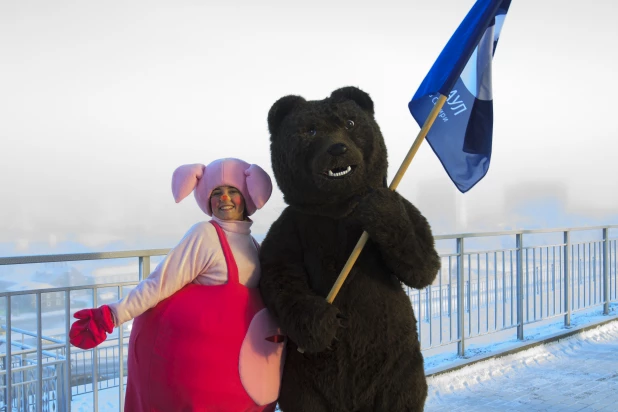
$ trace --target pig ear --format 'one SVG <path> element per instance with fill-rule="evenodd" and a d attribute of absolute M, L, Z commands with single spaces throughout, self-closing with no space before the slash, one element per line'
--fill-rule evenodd
<path fill-rule="evenodd" d="M 253 203 L 257 209 L 262 208 L 269 199 L 272 192 L 272 182 L 268 174 L 260 167 L 258 165 L 252 164 L 245 172 L 247 189 Z"/>
<path fill-rule="evenodd" d="M 176 203 L 178 203 L 191 193 L 195 188 L 202 177 L 204 173 L 205 165 L 201 164 L 191 164 L 189 165 L 182 165 L 175 170 L 172 177 L 172 192 Z"/>

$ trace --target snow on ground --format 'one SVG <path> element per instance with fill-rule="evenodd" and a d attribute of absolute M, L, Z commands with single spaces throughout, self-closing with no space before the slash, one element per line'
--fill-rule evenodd
<path fill-rule="evenodd" d="M 472 384 L 502 377 L 512 371 L 523 369 L 528 365 L 534 364 L 539 365 L 561 359 L 570 360 L 575 351 L 585 348 L 588 351 L 605 350 L 604 346 L 597 344 L 606 343 L 618 344 L 618 320 L 591 330 L 577 334 L 559 341 L 536 347 L 499 358 L 491 359 L 468 366 L 458 370 L 428 378 L 430 380 L 431 390 L 434 394 L 441 393 L 447 393 L 467 388 Z M 618 351 L 615 365 L 618 367 Z"/>
<path fill-rule="evenodd" d="M 616 411 L 618 402 L 618 321 L 613 321 L 602 326 L 547 344 L 495 359 L 479 362 L 461 369 L 428 378 L 429 392 L 425 411 L 454 410 L 478 411 L 493 410 L 524 410 L 567 411 L 585 410 L 596 411 Z"/>
<path fill-rule="evenodd" d="M 457 344 L 424 351 L 425 365 L 426 374 L 432 374 L 454 365 L 466 363 L 482 356 L 492 355 L 522 346 L 522 341 L 517 340 L 516 327 L 509 330 L 490 334 L 466 340 L 466 349 L 465 358 L 457 357 Z M 566 332 L 570 330 L 564 327 L 564 316 L 558 316 L 553 318 L 526 325 L 524 332 L 524 344 Z M 584 311 L 572 313 L 570 329 L 601 322 L 608 319 L 608 316 L 602 314 L 602 307 L 598 306 Z M 615 316 L 618 312 L 618 303 L 610 303 L 610 315 Z"/>
<path fill-rule="evenodd" d="M 98 412 L 119 412 L 119 389 L 116 387 L 100 390 L 98 392 Z M 73 396 L 71 404 L 71 412 L 91 412 L 95 411 L 93 404 L 93 393 L 87 393 Z"/>

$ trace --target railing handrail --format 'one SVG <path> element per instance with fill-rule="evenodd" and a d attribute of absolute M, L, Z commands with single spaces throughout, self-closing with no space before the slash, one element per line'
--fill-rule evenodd
<path fill-rule="evenodd" d="M 129 281 L 110 283 L 92 284 L 88 284 L 76 286 L 57 287 L 53 288 L 29 289 L 13 291 L 8 291 L 0 292 L 0 297 L 11 295 L 11 296 L 22 295 L 43 294 L 55 292 L 72 292 L 72 291 L 89 289 L 98 288 L 102 289 L 116 287 L 135 286 L 140 282 L 137 280 L 133 281 Z"/>
<path fill-rule="evenodd" d="M 38 338 L 37 334 L 20 328 L 12 327 L 11 328 L 12 331 L 24 335 L 33 337 Z M 43 335 L 41 339 L 54 343 L 58 344 L 63 344 L 66 342 L 55 338 Z M 7 329 L 7 325 L 0 325 L 0 328 L 5 330 Z"/>
<path fill-rule="evenodd" d="M 11 341 L 11 345 L 19 347 L 23 352 L 24 354 L 29 353 L 37 353 L 37 346 L 28 345 L 23 343 L 15 342 Z M 65 358 L 61 356 L 47 350 L 42 350 L 42 354 L 48 357 L 57 359 L 64 360 Z M 5 343 L 3 344 L 8 344 L 7 340 L 3 338 L 0 338 L 0 342 Z M 12 356 L 21 354 L 23 353 L 13 352 Z M 55 347 L 53 348 L 47 348 L 50 349 L 59 348 Z M 3 357 L 7 355 L 2 354 Z"/>
<path fill-rule="evenodd" d="M 22 256 L 0 257 L 0 266 L 5 265 L 30 264 L 39 263 L 52 263 L 72 261 L 84 261 L 95 260 L 146 257 L 166 255 L 171 249 L 158 249 L 136 250 L 125 251 L 103 252 L 89 253 L 67 254 L 45 255 L 28 255 Z"/>
<path fill-rule="evenodd" d="M 166 255 L 172 248 L 164 249 L 152 249 L 121 251 L 69 254 L 32 255 L 0 257 L 0 266 L 7 265 L 29 264 L 40 263 L 53 263 L 73 261 L 83 261 L 142 257 L 161 256 Z M 588 231 L 618 228 L 618 225 L 605 225 L 598 226 L 567 228 L 539 229 L 526 229 L 489 232 L 459 233 L 433 236 L 435 240 L 443 240 L 463 238 L 506 236 L 512 235 L 525 234 L 557 233 L 568 231 L 572 232 L 577 231 Z"/>
<path fill-rule="evenodd" d="M 455 234 L 439 235 L 434 236 L 434 240 L 442 240 L 462 238 L 485 237 L 503 236 L 524 234 L 558 233 L 567 231 L 571 232 L 580 231 L 597 230 L 618 228 L 618 225 L 604 225 L 600 226 L 581 227 L 567 228 L 539 229 L 519 229 L 502 231 L 490 232 L 459 233 Z"/>

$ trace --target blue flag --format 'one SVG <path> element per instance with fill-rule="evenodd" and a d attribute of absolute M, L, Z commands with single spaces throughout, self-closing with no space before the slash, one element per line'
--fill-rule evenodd
<path fill-rule="evenodd" d="M 421 128 L 439 98 L 438 94 L 445 95 L 447 100 L 426 137 L 428 142 L 457 188 L 463 193 L 467 192 L 486 175 L 490 162 L 492 146 L 493 112 L 492 79 L 492 60 L 506 14 L 512 0 L 477 0 L 472 8 L 446 45 L 407 107 Z"/>

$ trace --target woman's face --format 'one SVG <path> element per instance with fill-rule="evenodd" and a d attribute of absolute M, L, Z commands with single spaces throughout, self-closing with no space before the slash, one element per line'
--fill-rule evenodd
<path fill-rule="evenodd" d="M 210 198 L 210 205 L 213 215 L 222 220 L 244 220 L 244 215 L 245 205 L 244 200 L 239 190 L 231 186 L 221 186 L 214 189 Z"/>

